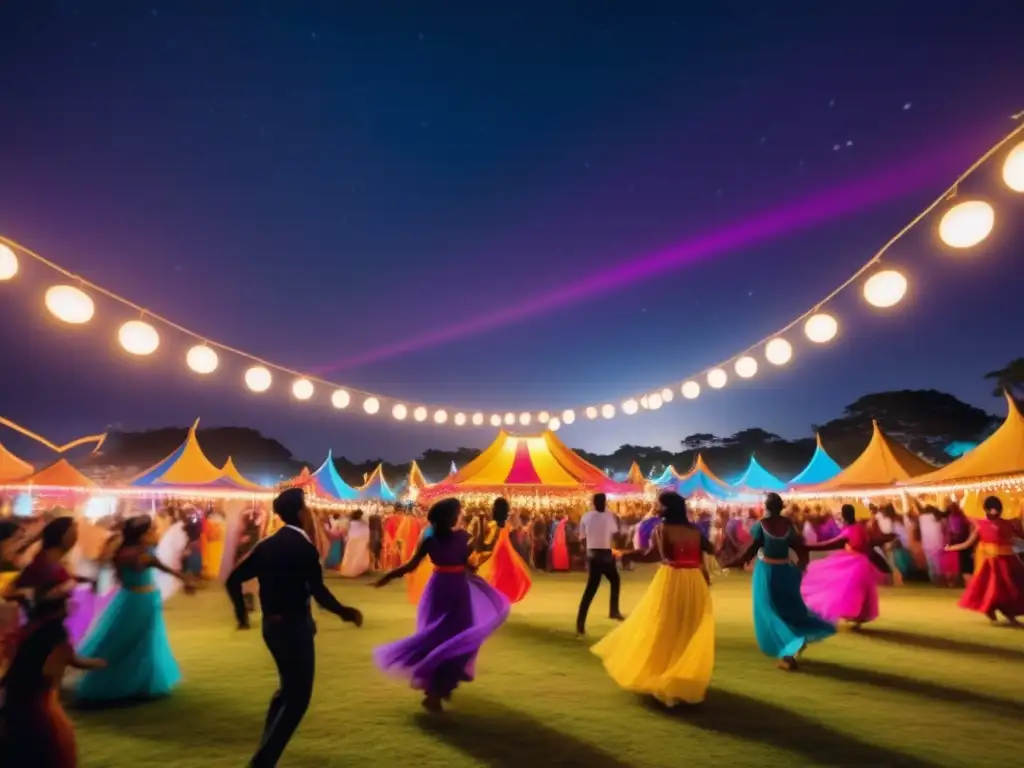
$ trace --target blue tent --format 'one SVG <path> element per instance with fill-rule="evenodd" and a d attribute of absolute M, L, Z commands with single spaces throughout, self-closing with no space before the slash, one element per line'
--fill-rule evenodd
<path fill-rule="evenodd" d="M 336 469 L 333 458 L 332 451 L 329 450 L 328 456 L 322 465 L 311 475 L 319 487 L 329 496 L 342 501 L 354 501 L 360 498 L 359 493 L 342 479 Z"/>
<path fill-rule="evenodd" d="M 666 488 L 676 481 L 678 477 L 673 466 L 668 466 L 658 477 L 650 480 L 650 483 L 660 488 Z"/>
<path fill-rule="evenodd" d="M 841 468 L 827 453 L 823 447 L 820 435 L 816 435 L 817 442 L 815 451 L 808 465 L 795 477 L 790 481 L 789 486 L 815 485 L 829 480 L 839 474 Z"/>
<path fill-rule="evenodd" d="M 704 461 L 702 455 L 698 454 L 694 466 L 687 474 L 677 478 L 674 483 L 673 489 L 685 497 L 701 494 L 715 499 L 724 500 L 736 498 L 737 492 L 713 473 Z"/>
<path fill-rule="evenodd" d="M 388 485 L 383 476 L 382 468 L 379 464 L 364 484 L 357 489 L 358 496 L 359 500 L 372 501 L 397 502 L 397 496 Z"/>
<path fill-rule="evenodd" d="M 753 454 L 746 469 L 739 479 L 732 483 L 734 487 L 746 490 L 757 491 L 782 491 L 786 489 L 786 484 L 777 478 L 760 465 Z"/>

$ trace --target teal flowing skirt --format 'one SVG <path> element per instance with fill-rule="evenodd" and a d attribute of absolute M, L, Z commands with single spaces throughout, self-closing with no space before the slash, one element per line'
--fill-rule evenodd
<path fill-rule="evenodd" d="M 79 656 L 102 659 L 108 663 L 105 669 L 89 671 L 80 679 L 76 692 L 76 699 L 83 703 L 155 698 L 169 694 L 181 679 L 180 670 L 171 650 L 164 621 L 161 594 L 156 588 L 150 592 L 133 592 L 122 587 L 84 639 L 78 650 Z"/>
<path fill-rule="evenodd" d="M 807 644 L 825 639 L 835 634 L 835 626 L 809 612 L 801 594 L 801 571 L 792 564 L 770 564 L 758 559 L 753 572 L 752 583 L 754 624 L 756 640 L 761 651 L 767 655 L 780 659 L 797 655 Z"/>

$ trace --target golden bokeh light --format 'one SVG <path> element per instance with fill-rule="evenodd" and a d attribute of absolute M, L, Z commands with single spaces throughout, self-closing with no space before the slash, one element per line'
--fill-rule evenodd
<path fill-rule="evenodd" d="M 752 356 L 744 356 L 735 361 L 734 369 L 737 375 L 742 378 L 747 379 L 751 378 L 756 375 L 758 368 L 758 363 Z"/>
<path fill-rule="evenodd" d="M 889 269 L 881 271 L 871 276 L 864 284 L 863 293 L 866 301 L 871 305 L 877 308 L 891 308 L 900 302 L 906 294 L 908 286 L 908 281 L 902 273 L 896 270 Z"/>
<path fill-rule="evenodd" d="M 262 366 L 253 366 L 246 370 L 244 377 L 245 383 L 248 389 L 255 393 L 261 393 L 265 392 L 270 388 L 272 381 L 272 376 L 270 371 L 266 368 Z"/>
<path fill-rule="evenodd" d="M 159 347 L 160 339 L 157 330 L 150 324 L 140 320 L 132 320 L 121 325 L 118 331 L 118 339 L 121 346 L 128 353 L 137 356 L 147 356 L 153 354 Z"/>
<path fill-rule="evenodd" d="M 708 372 L 707 377 L 707 382 L 710 387 L 714 389 L 720 389 L 726 386 L 728 379 L 727 373 L 722 368 L 716 368 Z"/>
<path fill-rule="evenodd" d="M 995 212 L 989 203 L 979 200 L 969 200 L 956 204 L 944 214 L 939 224 L 939 236 L 947 246 L 959 250 L 972 248 L 987 238 L 994 228 Z"/>
<path fill-rule="evenodd" d="M 765 348 L 765 356 L 767 361 L 772 364 L 778 366 L 782 366 L 788 363 L 792 359 L 793 353 L 792 345 L 785 338 L 777 337 L 769 341 Z"/>
<path fill-rule="evenodd" d="M 95 316 L 95 305 L 91 297 L 79 288 L 67 285 L 57 285 L 48 289 L 45 295 L 45 305 L 54 317 L 65 323 L 73 325 L 80 325 L 88 323 Z"/>
<path fill-rule="evenodd" d="M 807 319 L 804 326 L 804 331 L 806 336 L 812 343 L 823 344 L 828 342 L 835 338 L 838 332 L 838 323 L 834 316 L 827 313 L 816 313 Z"/>
<path fill-rule="evenodd" d="M 314 391 L 314 385 L 309 379 L 301 378 L 292 383 L 292 394 L 297 400 L 306 401 L 313 397 Z"/>
<path fill-rule="evenodd" d="M 219 365 L 219 357 L 214 349 L 204 344 L 192 346 L 188 351 L 186 357 L 186 362 L 188 366 L 193 372 L 203 375 L 207 375 L 216 371 Z"/>
<path fill-rule="evenodd" d="M 695 399 L 699 396 L 701 389 L 699 384 L 695 381 L 690 380 L 684 383 L 681 387 L 681 393 L 683 397 L 690 400 Z"/>

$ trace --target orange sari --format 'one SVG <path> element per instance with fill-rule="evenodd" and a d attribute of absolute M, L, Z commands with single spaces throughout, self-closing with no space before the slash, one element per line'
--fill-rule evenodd
<path fill-rule="evenodd" d="M 499 530 L 495 544 L 489 558 L 479 566 L 477 573 L 484 580 L 507 598 L 512 603 L 518 603 L 526 597 L 532 585 L 528 569 L 521 557 L 512 545 L 508 528 L 504 527 Z"/>

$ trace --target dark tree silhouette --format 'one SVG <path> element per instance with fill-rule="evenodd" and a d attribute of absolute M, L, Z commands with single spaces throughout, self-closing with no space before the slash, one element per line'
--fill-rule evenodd
<path fill-rule="evenodd" d="M 992 395 L 1002 397 L 1004 392 L 1009 392 L 1014 399 L 1020 401 L 1024 396 L 1024 358 L 1018 358 L 1011 361 L 1002 368 L 985 374 L 984 378 L 994 383 Z"/>

